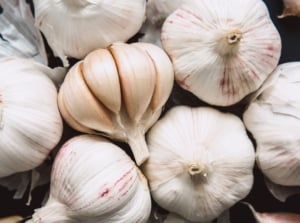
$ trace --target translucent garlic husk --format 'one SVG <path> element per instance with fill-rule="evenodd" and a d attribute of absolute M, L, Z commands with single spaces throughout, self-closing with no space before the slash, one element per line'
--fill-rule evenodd
<path fill-rule="evenodd" d="M 151 209 L 151 200 L 146 178 L 142 174 L 130 157 L 119 147 L 100 136 L 84 135 L 79 135 L 68 140 L 61 148 L 55 159 L 52 170 L 49 201 L 43 207 L 36 209 L 30 221 L 35 223 L 44 222 L 50 223 L 59 222 L 63 222 L 108 223 L 118 223 L 135 222 L 144 223 L 148 220 Z"/>
<path fill-rule="evenodd" d="M 47 75 L 53 71 L 45 66 L 30 59 L 25 59 L 14 57 L 6 57 L 0 59 L 0 68 L 3 72 L 0 73 L 0 168 L 0 177 L 4 177 L 19 172 L 30 170 L 42 164 L 50 152 L 57 144 L 61 138 L 63 129 L 62 119 L 59 112 L 57 104 L 57 89 Z"/>
<path fill-rule="evenodd" d="M 300 117 L 300 62 L 291 62 L 279 65 L 273 73 L 274 79 L 249 106 L 243 115 L 243 119 L 247 129 L 251 132 L 256 141 L 257 145 L 256 153 L 258 166 L 269 180 L 279 185 L 292 186 L 300 186 L 300 177 L 299 173 L 300 169 Z"/>
<path fill-rule="evenodd" d="M 68 66 L 67 56 L 81 59 L 90 52 L 100 47 L 104 48 L 117 41 L 121 41 L 125 42 L 137 33 L 141 26 L 145 18 L 145 0 L 120 0 L 116 1 L 110 0 L 58 0 L 54 1 L 50 0 L 43 1 L 37 0 L 33 0 L 36 18 L 36 26 L 42 31 L 55 55 L 59 57 L 63 62 L 64 66 Z"/>
<path fill-rule="evenodd" d="M 168 16 L 163 25 L 161 37 L 162 45 L 171 58 L 173 63 L 177 82 L 182 88 L 192 93 L 202 100 L 212 105 L 227 106 L 235 104 L 241 101 L 247 95 L 257 90 L 268 76 L 277 67 L 281 52 L 281 38 L 269 15 L 268 9 L 263 1 L 259 0 L 248 0 L 244 1 L 234 0 L 227 0 L 223 1 L 213 0 L 190 0 L 183 5 Z"/>
<path fill-rule="evenodd" d="M 31 11 L 30 6 L 26 1 L 12 0 L 9 1 L 5 0 L 0 0 L 0 5 L 3 11 L 0 15 L 0 32 L 1 36 L 0 41 L 0 57 L 15 56 L 27 58 L 31 58 L 36 61 L 46 65 L 48 64 L 48 61 L 44 44 L 42 37 L 39 31 L 34 25 L 34 18 Z"/>
<path fill-rule="evenodd" d="M 145 140 L 144 134 L 160 116 L 163 107 L 171 93 L 174 81 L 174 76 L 172 64 L 168 57 L 162 49 L 154 45 L 146 43 L 135 43 L 131 44 L 121 43 L 116 43 L 105 49 L 99 49 L 92 52 L 85 57 L 85 59 L 74 65 L 68 73 L 60 89 L 58 101 L 60 110 L 64 118 L 70 126 L 79 131 L 92 134 L 98 134 L 107 136 L 117 140 L 127 142 L 130 146 L 138 166 L 148 158 L 148 149 Z"/>
<path fill-rule="evenodd" d="M 144 35 L 138 40 L 141 42 L 145 42 L 152 43 L 161 47 L 161 43 L 160 39 L 161 33 L 161 28 L 164 21 L 168 16 L 180 6 L 183 2 L 188 1 L 186 0 L 171 0 L 173 1 L 167 0 L 148 0 L 146 4 L 146 19 L 141 29 L 141 31 Z"/>
<path fill-rule="evenodd" d="M 249 193 L 253 183 L 253 169 L 255 157 L 254 148 L 246 133 L 245 127 L 240 119 L 235 115 L 228 113 L 223 113 L 212 108 L 206 107 L 191 108 L 184 106 L 172 107 L 160 120 L 159 119 L 149 131 L 147 135 L 147 141 L 149 146 L 150 156 L 148 160 L 143 164 L 142 169 L 149 182 L 151 194 L 154 200 L 163 208 L 169 211 L 177 214 L 190 221 L 209 222 L 216 218 L 223 212 L 245 197 Z"/>
<path fill-rule="evenodd" d="M 296 16 L 300 17 L 300 1 L 298 0 L 283 0 L 283 5 L 284 7 L 282 12 L 281 15 L 278 16 L 278 18 L 284 18 L 290 16 Z"/>

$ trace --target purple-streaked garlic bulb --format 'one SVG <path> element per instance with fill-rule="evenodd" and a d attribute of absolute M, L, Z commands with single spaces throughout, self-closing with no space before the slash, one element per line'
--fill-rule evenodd
<path fill-rule="evenodd" d="M 51 177 L 50 194 L 47 203 L 42 207 L 36 210 L 31 219 L 26 223 L 78 223 L 82 222 L 87 223 L 108 223 L 133 222 L 146 223 L 149 217 L 151 209 L 151 200 L 146 178 L 142 174 L 130 157 L 119 147 L 107 140 L 99 136 L 85 135 L 80 135 L 70 139 L 62 146 L 57 155 L 53 165 Z"/>
<path fill-rule="evenodd" d="M 268 9 L 263 1 L 259 0 L 225 0 L 221 1 L 217 0 L 191 0 L 186 2 L 178 9 L 168 16 L 163 25 L 161 39 L 163 47 L 171 58 L 174 66 L 175 76 L 177 83 L 183 88 L 209 104 L 221 106 L 229 106 L 237 103 L 249 94 L 257 90 L 277 65 L 281 54 L 281 38 L 269 15 Z"/>

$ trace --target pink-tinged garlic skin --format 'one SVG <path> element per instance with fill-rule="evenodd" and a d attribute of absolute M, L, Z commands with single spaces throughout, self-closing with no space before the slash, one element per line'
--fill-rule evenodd
<path fill-rule="evenodd" d="M 300 0 L 283 0 L 284 7 L 282 12 L 281 15 L 278 16 L 278 18 L 284 18 L 290 16 L 300 16 Z"/>
<path fill-rule="evenodd" d="M 98 136 L 82 135 L 73 138 L 66 142 L 60 150 L 56 158 L 52 169 L 50 198 L 44 207 L 37 209 L 31 222 L 40 223 L 69 222 L 105 223 L 112 222 L 146 222 L 149 217 L 151 209 L 151 203 L 150 194 L 146 180 L 130 158 L 122 149 L 103 138 Z"/>
<path fill-rule="evenodd" d="M 279 33 L 270 19 L 268 9 L 262 0 L 247 0 L 243 1 L 235 0 L 227 0 L 223 1 L 213 0 L 204 0 L 202 1 L 192 0 L 187 2 L 169 16 L 163 24 L 161 37 L 162 45 L 171 58 L 174 66 L 176 80 L 179 85 L 186 90 L 191 92 L 202 100 L 212 105 L 227 106 L 237 103 L 247 95 L 257 90 L 268 76 L 275 68 L 278 63 L 281 53 L 281 39 Z"/>

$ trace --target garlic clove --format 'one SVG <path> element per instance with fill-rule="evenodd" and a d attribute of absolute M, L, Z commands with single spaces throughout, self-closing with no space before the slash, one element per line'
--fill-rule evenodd
<path fill-rule="evenodd" d="M 107 110 L 96 98 L 90 91 L 84 79 L 82 72 L 82 62 L 78 62 L 78 63 L 74 65 L 66 76 L 66 80 L 60 88 L 65 88 L 64 90 L 63 99 L 65 107 L 72 117 L 73 117 L 82 125 L 92 129 L 97 129 L 100 131 L 104 129 L 108 132 L 111 132 L 114 128 L 114 126 Z M 88 110 L 85 108 L 89 108 Z M 80 89 L 80 91 L 77 90 Z M 73 96 L 76 95 L 76 97 Z"/>
<path fill-rule="evenodd" d="M 283 5 L 284 7 L 282 13 L 277 17 L 280 19 L 290 16 L 300 16 L 300 1 L 298 0 L 283 0 Z"/>
<path fill-rule="evenodd" d="M 95 95 L 107 108 L 116 113 L 120 112 L 121 106 L 121 91 L 119 86 L 119 80 L 118 71 L 113 58 L 109 51 L 104 49 L 99 49 L 94 51 L 87 55 L 83 61 L 82 66 L 83 67 L 82 71 L 84 78 L 88 85 L 91 90 Z"/>
<path fill-rule="evenodd" d="M 79 131 L 92 134 L 95 133 L 94 131 L 89 128 L 86 127 L 82 125 L 78 122 L 77 122 L 75 118 L 73 118 L 66 108 L 65 106 L 64 97 L 63 99 L 64 91 L 64 87 L 62 87 L 60 88 L 60 92 L 58 95 L 58 103 L 59 109 L 66 122 L 73 128 L 78 131 Z"/>
<path fill-rule="evenodd" d="M 163 47 L 172 59 L 175 71 L 175 77 L 178 84 L 183 88 L 209 104 L 221 106 L 228 106 L 239 102 L 247 95 L 257 90 L 272 71 L 274 70 L 278 63 L 281 51 L 281 40 L 278 32 L 269 16 L 268 10 L 263 1 L 259 0 L 249 0 L 245 1 L 231 0 L 222 1 L 222 5 L 217 0 L 205 0 L 203 1 L 191 0 L 182 5 L 181 7 L 168 16 L 163 25 L 161 38 Z"/>
<path fill-rule="evenodd" d="M 172 64 L 169 58 L 166 54 L 162 52 L 163 50 L 159 48 L 154 46 L 153 44 L 145 43 L 134 43 L 132 45 L 144 50 L 145 50 L 148 55 L 151 59 L 154 65 L 156 72 L 156 80 L 155 87 L 151 102 L 151 108 L 154 112 L 155 111 L 163 106 L 166 102 L 173 87 L 174 76 L 174 72 L 172 66 Z"/>
<path fill-rule="evenodd" d="M 122 94 L 124 98 L 125 107 L 129 117 L 135 122 L 138 122 L 150 103 L 155 86 L 155 71 L 151 60 L 143 50 L 139 50 L 127 44 L 115 43 L 110 46 L 109 49 L 113 56 L 115 60 L 116 64 L 118 68 L 120 81 L 121 85 Z"/>

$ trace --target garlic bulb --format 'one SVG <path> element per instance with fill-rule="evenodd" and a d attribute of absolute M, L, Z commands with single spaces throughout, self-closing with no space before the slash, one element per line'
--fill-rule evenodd
<path fill-rule="evenodd" d="M 283 0 L 283 3 L 284 7 L 282 12 L 281 15 L 278 16 L 278 18 L 284 18 L 288 16 L 300 16 L 300 0 Z"/>
<path fill-rule="evenodd" d="M 172 90 L 174 79 L 173 67 L 168 57 L 162 49 L 154 45 L 146 43 L 135 43 L 131 44 L 121 43 L 114 43 L 109 48 L 96 50 L 87 55 L 85 59 L 74 65 L 68 73 L 59 91 L 59 107 L 64 118 L 69 125 L 75 129 L 82 132 L 96 134 L 102 134 L 121 141 L 128 142 L 138 165 L 144 162 L 148 156 L 148 151 L 144 136 L 145 133 L 159 117 L 163 106 L 167 100 Z"/>
<path fill-rule="evenodd" d="M 45 1 L 33 0 L 36 18 L 36 25 L 46 37 L 48 43 L 56 56 L 60 57 L 64 65 L 69 66 L 66 57 L 72 57 L 81 59 L 90 52 L 100 47 L 107 47 L 112 43 L 118 41 L 126 41 L 138 32 L 145 18 L 145 0 L 121 0 L 117 1 L 113 0 L 58 0 L 54 1 L 50 0 Z"/>
<path fill-rule="evenodd" d="M 161 38 L 163 47 L 171 58 L 174 65 L 175 75 L 177 82 L 181 87 L 195 95 L 202 100 L 212 105 L 225 106 L 233 105 L 241 100 L 247 95 L 257 90 L 264 81 L 277 65 L 281 54 L 281 38 L 271 19 L 267 8 L 263 1 L 259 0 L 226 0 L 222 1 L 216 0 L 190 0 L 183 5 L 169 16 L 163 24 Z"/>
<path fill-rule="evenodd" d="M 63 222 L 106 223 L 147 222 L 151 209 L 151 202 L 150 193 L 147 185 L 147 181 L 131 159 L 122 149 L 100 136 L 81 135 L 72 138 L 65 143 L 61 148 L 55 159 L 52 170 L 50 192 L 50 196 L 45 206 L 35 210 L 31 220 L 26 222 L 41 223 L 49 223 Z"/>
<path fill-rule="evenodd" d="M 251 103 L 243 115 L 244 122 L 247 129 L 251 132 L 257 143 L 257 161 L 260 168 L 267 178 L 276 184 L 288 186 L 300 186 L 300 177 L 299 173 L 300 169 L 300 108 L 300 62 L 291 62 L 279 65 L 272 75 L 275 77 L 273 83 L 263 90 L 256 100 Z"/>
<path fill-rule="evenodd" d="M 146 20 L 142 27 L 141 31 L 144 35 L 138 40 L 141 42 L 147 42 L 152 43 L 161 47 L 160 34 L 161 36 L 161 28 L 163 23 L 166 18 L 182 4 L 185 0 L 148 0 L 146 4 Z"/>
<path fill-rule="evenodd" d="M 163 208 L 169 211 L 180 215 L 190 221 L 208 222 L 216 218 L 224 211 L 246 196 L 252 187 L 253 181 L 253 170 L 255 155 L 253 146 L 247 135 L 242 121 L 235 115 L 228 113 L 223 113 L 212 108 L 206 107 L 191 108 L 186 106 L 177 106 L 172 108 L 158 121 L 154 125 L 149 131 L 147 135 L 147 141 L 149 146 L 150 156 L 148 160 L 143 164 L 142 169 L 149 182 L 151 194 L 154 200 Z"/>
<path fill-rule="evenodd" d="M 57 90 L 52 82 L 45 74 L 51 73 L 51 69 L 30 59 L 12 58 L 14 57 L 0 59 L 0 75 L 0 177 L 4 177 L 15 173 L 33 169 L 42 163 L 59 141 L 62 135 L 63 126 L 62 121 L 57 104 Z"/>

